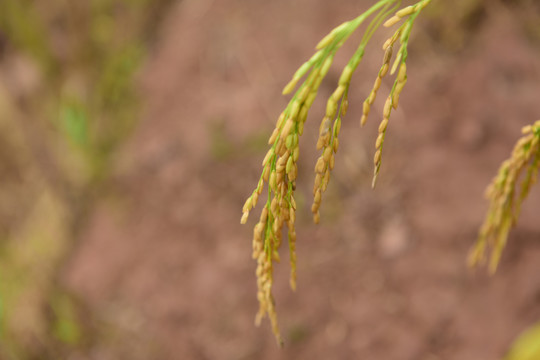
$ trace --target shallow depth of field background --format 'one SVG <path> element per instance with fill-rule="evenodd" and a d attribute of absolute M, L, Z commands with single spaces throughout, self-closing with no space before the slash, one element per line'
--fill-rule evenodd
<path fill-rule="evenodd" d="M 382 105 L 392 83 L 384 82 L 366 128 L 359 128 L 363 100 L 369 93 L 382 59 L 381 45 L 392 30 L 379 30 L 353 78 L 336 166 L 323 200 L 321 225 L 312 225 L 310 211 L 317 132 L 325 102 L 336 86 L 340 70 L 356 47 L 356 36 L 344 47 L 322 85 L 301 141 L 298 188 L 298 290 L 294 294 L 288 287 L 288 260 L 276 268 L 274 291 L 285 349 L 278 349 L 266 320 L 259 329 L 252 324 L 257 310 L 254 262 L 251 258 L 251 234 L 259 205 L 245 227 L 239 224 L 242 204 L 257 183 L 269 133 L 287 100 L 280 92 L 298 66 L 312 54 L 315 43 L 336 25 L 359 14 L 373 2 L 368 0 L 270 0 L 136 0 L 49 1 L 3 0 L 0 4 L 0 360 L 53 359 L 323 359 L 470 360 L 502 358 L 520 332 L 540 321 L 540 189 L 534 189 L 510 238 L 498 272 L 490 278 L 485 269 L 469 270 L 465 259 L 487 207 L 482 193 L 520 135 L 520 128 L 540 118 L 540 8 L 535 0 L 508 1 L 466 0 L 433 3 L 423 14 L 412 33 L 408 64 L 408 83 L 390 122 L 378 187 L 371 191 L 372 156 Z"/>

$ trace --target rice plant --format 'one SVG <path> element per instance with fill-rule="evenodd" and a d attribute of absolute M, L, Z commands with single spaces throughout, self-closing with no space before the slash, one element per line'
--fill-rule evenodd
<path fill-rule="evenodd" d="M 258 325 L 264 316 L 268 316 L 277 341 L 282 345 L 272 290 L 274 264 L 280 261 L 278 250 L 282 243 L 282 229 L 287 226 L 290 258 L 290 287 L 296 289 L 296 231 L 295 227 L 296 211 L 295 193 L 297 173 L 297 163 L 300 155 L 299 138 L 303 133 L 309 110 L 315 100 L 321 83 L 329 71 L 336 53 L 353 33 L 365 22 L 369 21 L 357 49 L 342 72 L 335 90 L 327 100 L 325 115 L 321 121 L 316 147 L 321 154 L 314 167 L 313 203 L 311 208 L 314 223 L 319 223 L 322 197 L 328 186 L 335 163 L 335 155 L 339 148 L 339 136 L 342 118 L 346 115 L 348 107 L 348 93 L 353 74 L 363 59 L 366 46 L 379 27 L 396 27 L 394 33 L 383 44 L 382 64 L 370 93 L 363 104 L 363 114 L 359 124 L 365 124 L 380 87 L 383 76 L 394 76 L 394 82 L 386 100 L 375 146 L 373 182 L 374 188 L 382 163 L 382 152 L 392 110 L 397 108 L 400 95 L 407 81 L 406 63 L 408 55 L 407 49 L 411 32 L 418 16 L 432 0 L 421 0 L 412 5 L 400 9 L 401 0 L 380 0 L 359 16 L 336 27 L 317 44 L 315 53 L 310 59 L 300 66 L 283 90 L 283 95 L 295 92 L 284 111 L 279 116 L 274 130 L 268 141 L 270 148 L 262 162 L 263 170 L 257 186 L 244 205 L 241 223 L 246 223 L 250 212 L 256 205 L 260 197 L 264 196 L 266 203 L 254 228 L 253 237 L 253 257 L 257 262 L 257 296 L 260 306 L 256 319 Z M 266 183 L 268 192 L 262 195 Z"/>
<path fill-rule="evenodd" d="M 327 100 L 325 114 L 320 123 L 318 140 L 315 146 L 321 153 L 314 167 L 313 201 L 311 208 L 314 223 L 319 223 L 322 198 L 328 186 L 340 143 L 339 138 L 341 123 L 349 107 L 348 96 L 352 76 L 364 57 L 366 47 L 379 27 L 395 28 L 394 32 L 382 45 L 382 64 L 375 78 L 371 91 L 363 103 L 361 127 L 367 122 L 371 108 L 379 92 L 383 77 L 393 76 L 393 84 L 386 98 L 374 148 L 372 188 L 375 186 L 381 168 L 386 134 L 390 127 L 390 118 L 393 110 L 397 109 L 400 96 L 407 82 L 407 64 L 409 39 L 417 18 L 432 0 L 422 0 L 402 8 L 400 0 L 379 0 L 367 10 L 354 19 L 345 22 L 330 31 L 316 46 L 316 51 L 294 74 L 291 80 L 283 89 L 283 95 L 294 93 L 288 104 L 278 118 L 275 127 L 268 141 L 269 149 L 262 162 L 262 173 L 255 189 L 245 202 L 242 211 L 241 223 L 245 224 L 251 211 L 261 197 L 265 199 L 265 204 L 253 231 L 253 258 L 257 263 L 256 271 L 259 307 L 256 319 L 257 326 L 267 315 L 278 344 L 283 344 L 279 329 L 274 298 L 272 292 L 274 266 L 281 260 L 278 251 L 283 241 L 283 229 L 287 227 L 290 269 L 290 287 L 296 289 L 296 207 L 295 192 L 298 172 L 297 163 L 300 155 L 299 140 L 303 133 L 310 108 L 315 100 L 322 81 L 328 73 L 337 52 L 353 33 L 363 24 L 368 22 L 356 51 L 342 71 L 335 90 Z M 521 204 L 536 180 L 540 162 L 540 121 L 523 129 L 523 136 L 517 143 L 510 159 L 505 161 L 487 192 L 490 205 L 485 222 L 480 231 L 478 240 L 469 257 L 470 266 L 484 262 L 486 251 L 490 250 L 490 271 L 495 271 L 510 229 L 518 218 Z M 520 186 L 516 185 L 522 173 L 526 173 Z"/>

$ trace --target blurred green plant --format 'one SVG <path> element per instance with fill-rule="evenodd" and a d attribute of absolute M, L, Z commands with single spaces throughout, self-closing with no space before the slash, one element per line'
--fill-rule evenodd
<path fill-rule="evenodd" d="M 19 177 L 11 181 L 9 177 L 0 179 L 3 199 L 11 203 L 0 211 L 0 323 L 0 358 L 15 359 L 64 357 L 56 350 L 80 345 L 86 331 L 79 321 L 79 309 L 57 280 L 77 243 L 78 237 L 97 198 L 107 194 L 108 181 L 113 173 L 116 150 L 124 144 L 137 122 L 139 112 L 136 76 L 146 55 L 146 42 L 150 37 L 159 13 L 164 10 L 169 0 L 93 0 L 80 2 L 60 1 L 3 0 L 0 12 L 0 35 L 7 44 L 0 61 L 17 63 L 25 74 L 33 74 L 28 85 L 9 88 L 0 83 L 0 127 L 10 130 L 0 133 L 1 152 L 9 154 L 10 176 Z M 9 189 L 20 196 L 10 196 Z"/>
<path fill-rule="evenodd" d="M 504 360 L 536 360 L 540 359 L 540 323 L 531 327 L 518 336 L 507 355 L 505 356 Z"/>
<path fill-rule="evenodd" d="M 51 307 L 56 321 L 52 325 L 54 336 L 63 343 L 71 345 L 77 345 L 81 343 L 82 339 L 82 330 L 79 321 L 77 308 L 74 303 L 68 295 L 60 293 L 57 293 L 51 302 Z"/>

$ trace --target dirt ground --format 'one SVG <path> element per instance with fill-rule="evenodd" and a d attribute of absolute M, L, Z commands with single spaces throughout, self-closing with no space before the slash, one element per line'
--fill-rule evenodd
<path fill-rule="evenodd" d="M 525 33 L 518 10 L 495 7 L 476 19 L 475 29 L 457 49 L 445 45 L 444 40 L 429 33 L 437 22 L 429 17 L 414 31 L 408 64 L 409 79 L 388 131 L 382 170 L 376 190 L 370 188 L 374 142 L 384 97 L 378 100 L 365 129 L 359 126 L 363 101 L 371 87 L 382 56 L 379 44 L 390 32 L 380 32 L 352 82 L 349 111 L 343 123 L 341 146 L 331 183 L 323 199 L 321 224 L 315 227 L 310 220 L 310 198 L 316 154 L 315 140 L 325 98 L 334 90 L 341 66 L 354 49 L 354 43 L 342 51 L 320 92 L 301 143 L 298 191 L 298 290 L 293 293 L 288 286 L 288 265 L 285 260 L 276 270 L 275 291 L 280 326 L 285 340 L 284 350 L 277 347 L 266 320 L 258 329 L 253 322 L 257 307 L 254 263 L 251 258 L 252 217 L 246 226 L 240 225 L 241 205 L 257 183 L 265 141 L 287 99 L 279 94 L 293 72 L 312 53 L 314 44 L 333 27 L 365 9 L 369 1 L 310 1 L 185 0 L 175 5 L 167 15 L 146 66 L 140 75 L 144 113 L 136 134 L 117 159 L 116 185 L 120 193 L 101 200 L 64 277 L 64 283 L 105 323 L 115 325 L 108 341 L 91 347 L 83 359 L 293 359 L 478 360 L 501 359 L 515 337 L 528 326 L 540 320 L 540 188 L 535 189 L 526 203 L 517 228 L 512 232 L 498 272 L 490 278 L 484 269 L 473 271 L 466 267 L 466 253 L 473 243 L 487 206 L 482 194 L 502 161 L 508 156 L 522 126 L 540 118 L 540 45 Z M 388 91 L 391 83 L 385 82 L 381 91 Z"/>

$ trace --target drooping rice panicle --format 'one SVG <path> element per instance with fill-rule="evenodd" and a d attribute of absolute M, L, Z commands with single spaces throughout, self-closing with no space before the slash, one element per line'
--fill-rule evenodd
<path fill-rule="evenodd" d="M 510 229 L 515 225 L 520 212 L 522 203 L 528 194 L 532 185 L 536 183 L 538 172 L 540 168 L 540 120 L 523 128 L 523 135 L 515 145 L 510 158 L 504 161 L 495 177 L 486 191 L 486 196 L 490 203 L 486 217 L 480 230 L 477 242 L 471 250 L 468 259 L 470 266 L 485 263 L 487 257 L 486 252 L 490 251 L 489 268 L 491 274 L 495 272 L 507 240 Z M 520 185 L 517 184 L 522 175 L 524 177 Z"/>
<path fill-rule="evenodd" d="M 296 289 L 296 234 L 295 223 L 297 207 L 294 195 L 298 173 L 299 139 L 303 132 L 308 113 L 316 97 L 321 84 L 332 64 L 336 53 L 356 29 L 367 19 L 373 15 L 358 48 L 342 72 L 335 90 L 327 101 L 326 112 L 321 124 L 316 148 L 322 151 L 315 167 L 314 199 L 312 208 L 315 223 L 319 223 L 320 218 L 319 210 L 322 194 L 328 186 L 331 171 L 335 164 L 335 155 L 339 147 L 339 135 L 342 119 L 348 108 L 348 93 L 353 73 L 363 58 L 366 46 L 374 33 L 387 18 L 399 8 L 401 0 L 381 0 L 355 19 L 345 22 L 335 28 L 320 41 L 313 56 L 298 68 L 290 81 L 283 89 L 283 95 L 295 92 L 286 108 L 280 115 L 268 142 L 270 148 L 266 154 L 262 163 L 262 173 L 256 188 L 244 204 L 241 223 L 246 224 L 250 212 L 257 204 L 267 183 L 266 202 L 253 232 L 253 257 L 257 262 L 257 280 L 259 308 L 255 323 L 259 324 L 263 317 L 268 316 L 278 343 L 282 344 L 275 307 L 275 302 L 272 292 L 274 264 L 280 261 L 279 250 L 282 243 L 283 227 L 288 227 L 287 235 L 289 245 L 290 283 L 292 289 Z M 389 70 L 392 49 L 386 51 L 383 67 L 379 73 L 375 93 L 379 89 L 381 79 Z M 412 16 L 422 9 L 415 7 L 413 12 L 398 11 L 395 16 Z M 402 25 L 391 45 L 400 38 L 403 46 Z M 400 92 L 393 88 L 396 103 Z M 430 0 L 421 0 L 417 4 L 426 3 Z M 403 62 L 407 58 L 401 54 Z"/>

